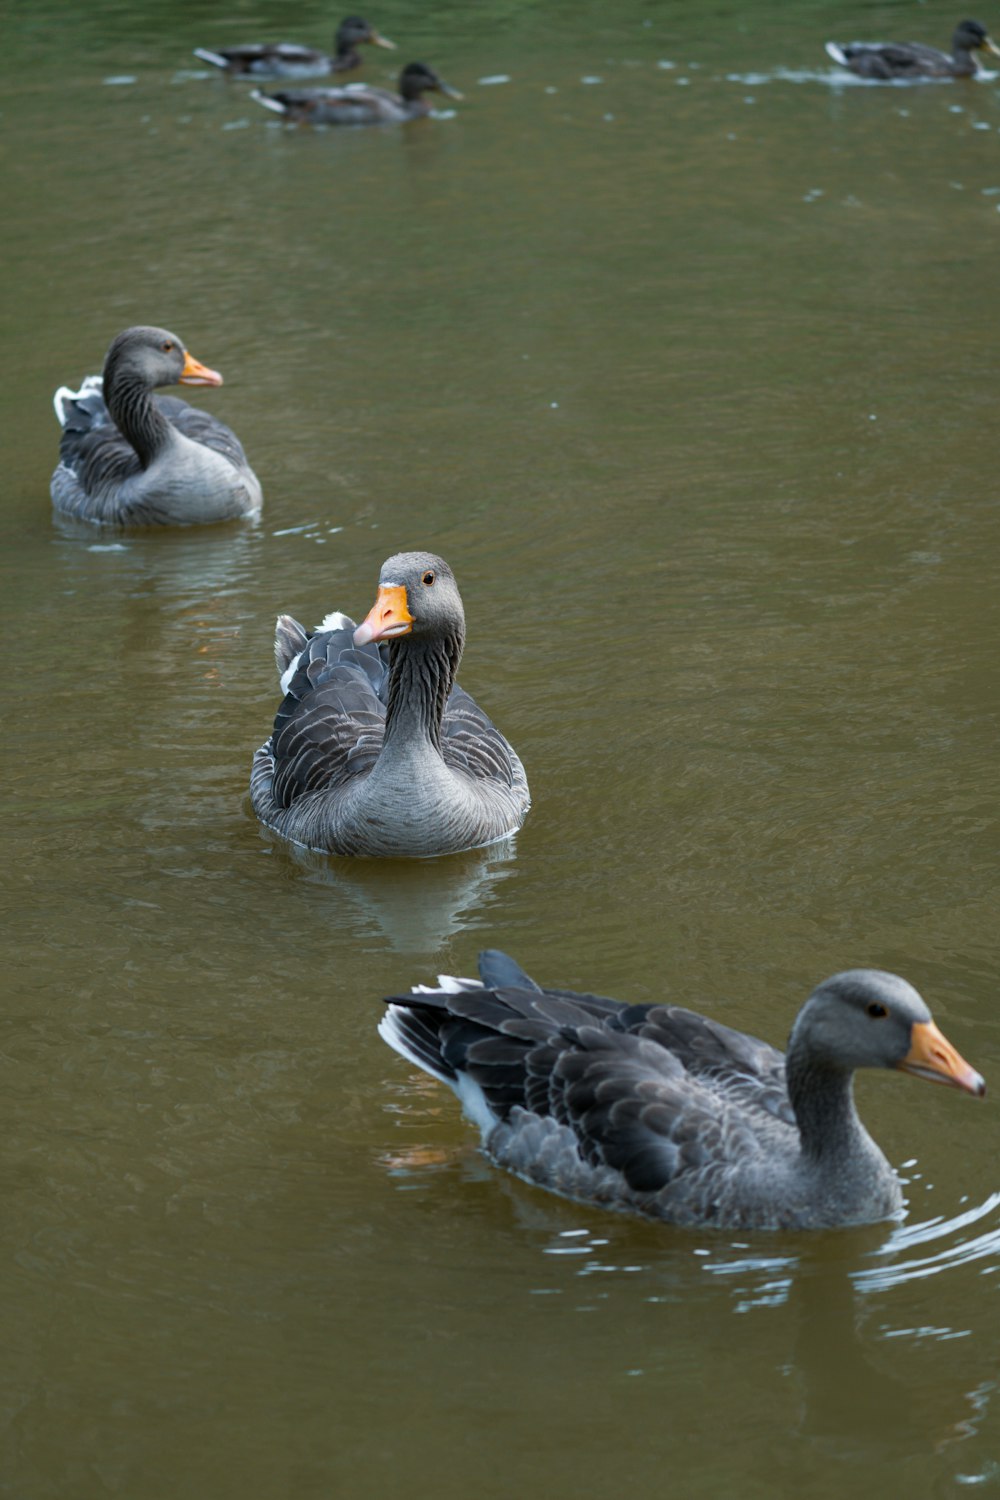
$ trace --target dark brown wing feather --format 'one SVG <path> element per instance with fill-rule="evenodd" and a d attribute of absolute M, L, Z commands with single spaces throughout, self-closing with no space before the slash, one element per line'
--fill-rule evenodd
<path fill-rule="evenodd" d="M 348 621 L 341 629 L 318 632 L 308 637 L 277 714 L 270 746 L 274 762 L 273 796 L 280 807 L 290 807 L 302 794 L 329 785 L 337 785 L 372 768 L 383 743 L 389 655 L 375 646 L 353 646 L 354 623 Z"/>
<path fill-rule="evenodd" d="M 442 724 L 442 754 L 446 764 L 453 769 L 461 769 L 474 779 L 500 781 L 511 787 L 514 777 L 509 745 L 477 703 L 457 684 L 452 690 L 446 704 Z"/>
<path fill-rule="evenodd" d="M 794 1124 L 785 1086 L 783 1056 L 769 1045 L 678 1007 L 651 1005 L 630 1006 L 598 996 L 507 986 L 393 997 L 394 1016 L 414 1059 L 448 1081 L 465 1074 L 479 1086 L 498 1121 L 509 1121 L 516 1107 L 571 1129 L 585 1162 L 618 1170 L 635 1193 L 656 1193 L 668 1187 L 675 1202 L 687 1180 L 704 1195 L 706 1173 L 725 1172 L 727 1162 L 751 1158 L 763 1149 L 757 1132 L 770 1133 L 778 1121 Z M 497 972 L 502 955 L 484 955 L 483 974 Z"/>

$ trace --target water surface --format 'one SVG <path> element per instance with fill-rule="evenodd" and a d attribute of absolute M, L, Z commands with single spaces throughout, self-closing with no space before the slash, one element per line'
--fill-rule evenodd
<path fill-rule="evenodd" d="M 894 1077 L 859 1082 L 865 1121 L 910 1182 L 908 1223 L 816 1237 L 691 1235 L 560 1202 L 486 1167 L 450 1095 L 411 1073 L 374 1035 L 380 997 L 440 971 L 469 972 L 482 945 L 506 946 L 541 980 L 643 999 L 678 998 L 780 1044 L 805 993 L 827 973 L 864 962 L 899 970 L 922 989 L 954 1044 L 996 1083 L 997 713 L 995 271 L 1000 223 L 998 84 L 862 87 L 838 79 L 821 48 L 827 35 L 950 35 L 955 13 L 927 5 L 900 30 L 899 7 L 752 4 L 704 13 L 648 4 L 383 7 L 372 19 L 467 94 L 448 116 L 403 131 L 291 132 L 189 56 L 193 46 L 275 35 L 325 44 L 335 21 L 321 6 L 200 5 L 69 7 L 16 4 L 3 58 L 6 339 L 0 374 L 6 461 L 1 619 L 12 684 L 4 798 L 7 1000 L 3 1012 L 0 1489 L 20 1497 L 430 1495 L 673 1491 L 687 1496 L 891 1493 L 936 1497 L 998 1484 L 996 1278 L 1000 1255 L 993 1107 Z M 273 615 L 368 610 L 383 557 L 415 545 L 446 555 L 467 600 L 465 681 L 522 753 L 536 804 L 514 846 L 425 865 L 361 865 L 296 856 L 258 831 L 245 802 L 249 763 L 277 708 Z M 54 528 L 46 489 L 58 446 L 50 393 L 96 368 L 113 333 L 137 320 L 166 323 L 227 380 L 202 401 L 240 432 L 266 491 L 260 527 L 117 538 Z M 377 53 L 367 76 L 389 82 L 397 59 Z"/>

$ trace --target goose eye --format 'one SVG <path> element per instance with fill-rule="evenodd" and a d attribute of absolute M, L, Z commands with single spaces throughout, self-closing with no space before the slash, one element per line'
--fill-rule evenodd
<path fill-rule="evenodd" d="M 173 350 L 174 346 L 171 341 L 165 341 L 161 346 L 162 352 L 169 352 Z"/>
<path fill-rule="evenodd" d="M 422 577 L 422 583 L 427 586 L 433 585 L 435 581 L 435 575 L 432 570 L 428 570 Z"/>
<path fill-rule="evenodd" d="M 867 1014 L 872 1018 L 877 1019 L 886 1017 L 888 1013 L 885 1006 L 877 1002 L 871 1002 L 866 1006 Z"/>

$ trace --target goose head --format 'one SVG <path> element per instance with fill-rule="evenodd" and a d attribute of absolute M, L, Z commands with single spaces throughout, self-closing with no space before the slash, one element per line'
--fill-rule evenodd
<path fill-rule="evenodd" d="M 410 552 L 393 555 L 382 565 L 376 601 L 366 618 L 354 631 L 354 641 L 357 646 L 409 636 L 429 641 L 454 639 L 463 640 L 465 631 L 464 610 L 454 577 L 447 563 L 437 555 L 425 552 Z"/>
<path fill-rule="evenodd" d="M 139 325 L 131 327 L 118 334 L 109 348 L 104 365 L 104 377 L 109 386 L 121 381 L 140 384 L 150 389 L 178 384 L 220 386 L 223 382 L 221 374 L 203 365 L 190 354 L 177 336 L 160 327 Z"/>
<path fill-rule="evenodd" d="M 987 51 L 1000 56 L 1000 48 L 993 41 L 982 24 L 974 20 L 964 20 L 958 25 L 953 36 L 953 49 L 972 52 L 978 50 Z"/>
<path fill-rule="evenodd" d="M 350 16 L 343 20 L 337 30 L 335 43 L 337 54 L 351 53 L 358 44 L 370 44 L 392 50 L 396 50 L 396 44 L 381 35 L 369 22 L 358 16 Z"/>
<path fill-rule="evenodd" d="M 837 974 L 817 987 L 797 1017 L 789 1042 L 789 1055 L 841 1072 L 849 1072 L 861 1067 L 898 1069 L 929 1080 L 947 1084 L 979 1097 L 985 1093 L 985 1082 L 946 1039 L 931 1018 L 930 1011 L 916 989 L 896 974 L 870 969 L 857 969 Z"/>
<path fill-rule="evenodd" d="M 416 61 L 406 66 L 401 74 L 399 82 L 399 91 L 404 100 L 413 101 L 419 98 L 424 92 L 437 91 L 452 99 L 459 100 L 463 98 L 462 94 L 439 77 L 434 70 L 427 65 Z"/>

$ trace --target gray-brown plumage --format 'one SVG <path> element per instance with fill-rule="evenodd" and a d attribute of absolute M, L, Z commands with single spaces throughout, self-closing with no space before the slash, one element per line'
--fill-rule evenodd
<path fill-rule="evenodd" d="M 55 394 L 54 406 L 62 428 L 60 459 L 51 479 L 51 495 L 56 511 L 81 520 L 124 527 L 132 526 L 205 524 L 256 515 L 262 506 L 262 489 L 234 432 L 214 416 L 175 397 L 154 397 L 153 388 L 175 384 L 222 385 L 222 376 L 193 359 L 177 336 L 160 327 L 134 326 L 116 336 L 106 356 L 103 376 L 87 376 L 78 392 L 62 386 Z"/>
<path fill-rule="evenodd" d="M 346 126 L 398 124 L 426 116 L 432 111 L 425 94 L 437 91 L 452 99 L 461 100 L 462 94 L 439 77 L 433 69 L 423 63 L 410 63 L 400 74 L 398 94 L 387 89 L 360 84 L 273 93 L 253 92 L 254 100 L 293 123 Z"/>
<path fill-rule="evenodd" d="M 367 44 L 395 50 L 395 44 L 383 36 L 368 22 L 361 17 L 351 16 L 342 21 L 336 32 L 333 55 L 295 43 L 240 44 L 232 47 L 215 49 L 195 48 L 194 55 L 227 73 L 230 77 L 259 79 L 301 79 L 345 73 L 359 67 L 362 61 L 358 45 Z"/>
<path fill-rule="evenodd" d="M 900 81 L 945 78 L 971 78 L 977 75 L 979 67 L 975 54 L 986 51 L 1000 56 L 1000 51 L 981 24 L 973 19 L 959 22 L 953 35 L 950 55 L 921 43 L 825 43 L 826 50 L 833 60 L 862 78 L 879 81 Z"/>
<path fill-rule="evenodd" d="M 900 1211 L 904 1199 L 895 1173 L 858 1118 L 853 1099 L 853 1072 L 860 1067 L 897 1068 L 981 1095 L 986 1085 L 938 1031 L 920 995 L 899 976 L 869 968 L 844 972 L 820 984 L 799 1012 L 784 1056 L 767 1043 L 674 1005 L 630 1005 L 597 996 L 541 988 L 501 952 L 480 955 L 480 981 L 441 978 L 439 987 L 389 999 L 379 1030 L 386 1042 L 413 1063 L 452 1087 L 481 1133 L 487 1156 L 521 1176 L 572 1198 L 620 1207 L 677 1224 L 737 1228 L 817 1228 L 879 1221 Z"/>
<path fill-rule="evenodd" d="M 345 855 L 420 857 L 456 852 L 495 842 L 520 828 L 530 803 L 524 770 L 516 753 L 470 696 L 454 683 L 465 638 L 464 610 L 451 570 L 441 558 L 429 553 L 401 553 L 389 559 L 382 567 L 377 602 L 360 627 L 343 614 L 332 614 L 311 636 L 290 615 L 278 618 L 275 651 L 284 696 L 271 736 L 253 757 L 250 801 L 260 821 L 283 837 L 316 850 Z"/>

